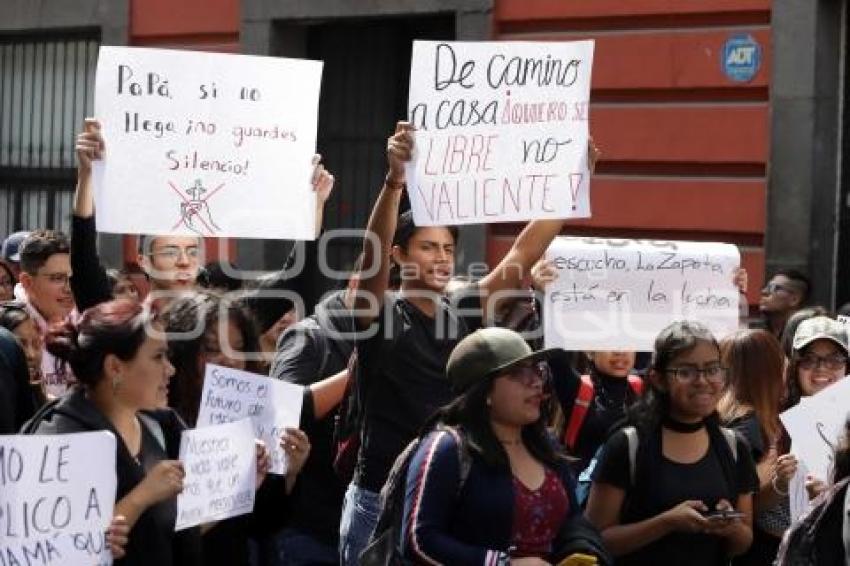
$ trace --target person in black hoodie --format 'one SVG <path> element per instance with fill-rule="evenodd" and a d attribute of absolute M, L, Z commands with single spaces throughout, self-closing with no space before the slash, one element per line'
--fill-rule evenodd
<path fill-rule="evenodd" d="M 310 438 L 314 447 L 292 496 L 292 506 L 283 530 L 275 537 L 276 554 L 280 565 L 338 564 L 338 530 L 345 487 L 333 468 L 334 412 L 313 420 L 305 410 L 302 414 L 301 427 Z M 318 305 L 314 314 L 287 329 L 280 338 L 270 373 L 271 377 L 306 386 L 310 385 L 345 370 L 354 348 L 354 325 L 351 309 L 359 278 L 359 265 L 356 265 L 345 289 L 332 294 Z"/>
<path fill-rule="evenodd" d="M 39 434 L 61 434 L 101 430 L 111 431 L 117 438 L 116 466 L 118 485 L 114 514 L 125 517 L 130 529 L 125 558 L 115 562 L 120 565 L 192 566 L 199 563 L 200 531 L 194 528 L 175 533 L 176 496 L 183 488 L 184 469 L 178 458 L 180 435 L 185 426 L 172 410 L 158 408 L 164 406 L 170 379 L 175 370 L 167 358 L 167 346 L 162 339 L 146 332 L 148 325 L 157 325 L 156 318 L 139 304 L 127 301 L 110 301 L 87 310 L 77 324 L 67 323 L 48 334 L 47 347 L 55 355 L 70 364 L 81 385 L 58 401 L 47 405 L 24 427 L 24 432 Z"/>

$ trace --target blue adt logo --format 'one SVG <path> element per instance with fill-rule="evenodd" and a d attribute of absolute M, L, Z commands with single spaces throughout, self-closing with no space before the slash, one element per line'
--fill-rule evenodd
<path fill-rule="evenodd" d="M 754 77 L 760 68 L 761 58 L 761 47 L 751 35 L 735 35 L 728 38 L 723 47 L 721 64 L 725 74 L 730 80 L 738 82 L 748 82 Z"/>

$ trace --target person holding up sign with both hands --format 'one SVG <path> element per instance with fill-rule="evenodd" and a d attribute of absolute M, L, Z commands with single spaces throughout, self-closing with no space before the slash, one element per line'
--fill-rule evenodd
<path fill-rule="evenodd" d="M 73 206 L 71 248 L 72 269 L 75 275 L 71 281 L 71 288 L 80 311 L 112 298 L 112 285 L 97 255 L 92 178 L 92 162 L 104 158 L 106 148 L 97 119 L 87 118 L 84 124 L 84 129 L 75 139 L 78 164 L 78 177 Z M 175 297 L 195 289 L 203 251 L 203 238 L 192 236 L 159 235 L 155 236 L 140 235 L 138 263 L 150 277 L 152 294 L 147 299 L 158 298 L 162 308 Z M 303 269 L 296 275 L 290 278 L 287 267 L 295 261 L 295 247 L 283 270 L 262 280 L 258 291 L 266 289 L 277 291 L 283 288 L 292 289 L 302 297 L 309 296 L 309 270 Z M 313 172 L 311 184 L 316 194 L 316 220 L 317 232 L 321 229 L 324 206 L 332 193 L 334 178 L 321 163 L 321 156 L 315 155 L 313 159 Z M 280 310 L 282 305 L 292 305 L 286 298 L 264 298 L 263 308 Z"/>
<path fill-rule="evenodd" d="M 189 566 L 200 563 L 199 529 L 188 529 L 175 534 L 176 496 L 183 488 L 184 469 L 178 457 L 180 436 L 186 425 L 169 409 L 162 409 L 174 369 L 168 360 L 166 344 L 161 337 L 162 327 L 152 312 L 138 303 L 120 300 L 103 303 L 84 312 L 81 320 L 52 330 L 47 339 L 47 349 L 72 366 L 80 386 L 61 399 L 45 406 L 24 428 L 24 433 L 57 434 L 101 430 L 111 431 L 118 438 L 116 459 L 118 486 L 114 516 L 124 518 L 129 529 L 126 554 L 118 563 L 124 565 Z M 257 483 L 261 484 L 268 466 L 268 458 L 264 448 L 257 449 Z"/>
<path fill-rule="evenodd" d="M 342 564 L 355 564 L 373 531 L 377 520 L 378 494 L 385 482 L 394 461 L 433 412 L 454 399 L 444 372 L 449 355 L 456 344 L 497 310 L 499 299 L 520 292 L 523 278 L 560 231 L 564 221 L 560 219 L 535 220 L 529 223 L 501 262 L 475 285 L 446 296 L 446 289 L 454 270 L 457 228 L 444 226 L 416 227 L 410 213 L 397 214 L 406 182 L 405 165 L 411 159 L 413 148 L 413 128 L 408 122 L 399 122 L 387 145 L 388 173 L 369 220 L 359 289 L 354 308 L 355 322 L 363 337 L 357 343 L 358 363 L 355 377 L 365 394 L 364 413 L 361 423 L 361 444 L 354 476 L 346 494 L 340 528 L 340 559 Z M 391 262 L 401 273 L 401 286 L 399 292 L 388 295 Z"/>

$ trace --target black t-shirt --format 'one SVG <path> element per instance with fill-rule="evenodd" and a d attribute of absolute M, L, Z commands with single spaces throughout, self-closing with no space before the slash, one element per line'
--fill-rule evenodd
<path fill-rule="evenodd" d="M 691 464 L 676 463 L 664 457 L 661 451 L 661 433 L 659 428 L 655 434 L 640 437 L 637 457 L 638 463 L 635 485 L 631 487 L 628 442 L 624 432 L 615 433 L 606 444 L 593 476 L 594 481 L 612 485 L 627 491 L 621 516 L 621 524 L 637 523 L 660 514 L 687 500 L 701 500 L 710 508 L 714 508 L 720 499 L 726 499 L 734 505 L 739 495 L 753 493 L 759 483 L 747 443 L 738 437 L 737 456 L 734 467 L 734 486 L 725 477 L 719 449 L 729 448 L 711 446 L 700 460 Z M 617 565 L 645 565 L 656 564 L 692 566 L 716 566 L 729 564 L 724 548 L 724 541 L 718 537 L 703 534 L 676 532 L 617 559 Z"/>
<path fill-rule="evenodd" d="M 759 423 L 755 413 L 750 413 L 745 416 L 733 420 L 727 423 L 727 426 L 733 429 L 741 435 L 748 443 L 753 460 L 757 463 L 764 457 L 766 450 Z"/>
<path fill-rule="evenodd" d="M 382 310 L 369 332 L 371 336 L 358 341 L 357 379 L 365 398 L 360 448 L 354 481 L 356 485 L 374 492 L 380 491 L 396 458 L 416 435 L 429 416 L 453 399 L 445 369 L 450 353 L 461 339 L 481 326 L 480 299 L 475 287 L 460 290 L 439 303 L 435 317 L 431 318 L 397 294 L 387 294 Z"/>

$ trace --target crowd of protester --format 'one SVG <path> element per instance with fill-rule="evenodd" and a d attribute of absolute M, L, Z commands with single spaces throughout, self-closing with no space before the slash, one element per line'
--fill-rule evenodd
<path fill-rule="evenodd" d="M 98 254 L 91 166 L 106 150 L 97 120 L 87 120 L 77 139 L 78 173 L 70 235 L 40 229 L 8 235 L 0 251 L 0 433 L 55 434 L 108 429 L 118 438 L 115 466 L 119 485 L 108 537 L 117 564 L 197 565 L 446 564 L 454 565 L 629 564 L 844 564 L 850 550 L 849 501 L 850 435 L 837 445 L 832 477 L 808 477 L 812 509 L 798 524 L 790 520 L 789 485 L 799 465 L 778 414 L 848 375 L 848 329 L 823 307 L 809 304 L 809 280 L 798 271 L 778 271 L 761 291 L 759 320 L 720 341 L 699 321 L 672 321 L 656 338 L 654 352 L 542 350 L 539 337 L 527 341 L 518 331 L 541 328 L 540 308 L 526 284 L 541 292 L 557 275 L 541 256 L 564 227 L 561 220 L 531 220 L 502 260 L 480 279 L 454 279 L 459 230 L 450 226 L 417 227 L 410 212 L 400 211 L 405 189 L 405 165 L 414 151 L 411 127 L 402 121 L 387 142 L 388 171 L 367 224 L 362 252 L 341 289 L 316 298 L 314 272 L 290 269 L 304 249 L 296 247 L 280 271 L 248 281 L 232 262 L 203 263 L 204 241 L 190 236 L 140 235 L 137 263 L 107 270 Z M 257 443 L 257 492 L 254 513 L 175 532 L 176 502 L 185 474 L 178 457 L 181 432 L 196 425 L 207 363 L 248 371 L 304 386 L 300 427 L 284 431 L 279 440 L 290 462 L 285 476 L 270 475 L 268 447 Z M 316 194 L 318 227 L 335 181 L 317 157 L 310 182 Z M 740 270 L 733 281 L 744 292 L 748 276 Z"/>

